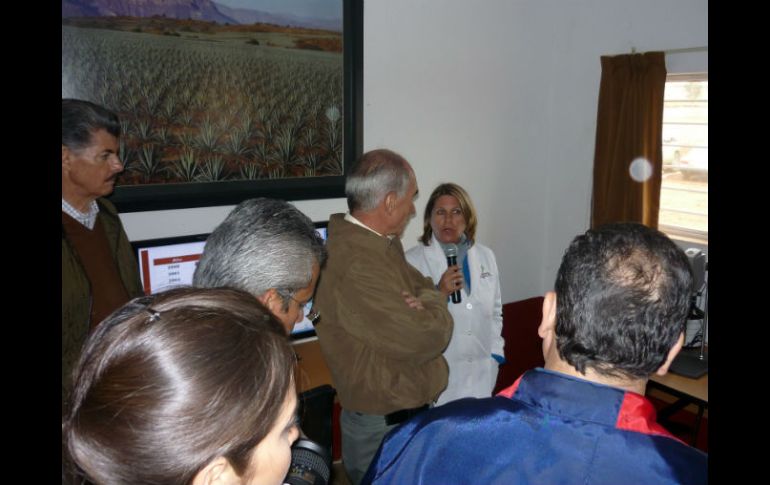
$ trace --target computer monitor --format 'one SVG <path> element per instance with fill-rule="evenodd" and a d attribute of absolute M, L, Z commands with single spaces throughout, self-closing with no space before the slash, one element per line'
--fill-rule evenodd
<path fill-rule="evenodd" d="M 155 294 L 171 288 L 182 286 L 191 286 L 194 272 L 202 254 L 208 234 L 199 234 L 183 236 L 153 239 L 131 242 L 136 252 L 142 286 L 146 295 Z"/>
<path fill-rule="evenodd" d="M 131 244 L 136 252 L 141 280 L 145 294 L 150 295 L 176 287 L 191 286 L 195 269 L 204 249 L 206 239 L 209 234 L 190 235 L 134 241 Z M 291 338 L 295 340 L 303 339 L 315 336 L 314 326 L 309 319 L 305 318 L 300 322 L 296 324 L 291 334 Z M 319 235 L 326 241 L 328 221 L 313 222 Z M 307 303 L 304 313 L 308 313 L 312 307 L 312 300 Z"/>

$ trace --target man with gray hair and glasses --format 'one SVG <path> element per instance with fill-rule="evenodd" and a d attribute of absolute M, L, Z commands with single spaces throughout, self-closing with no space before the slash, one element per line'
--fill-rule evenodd
<path fill-rule="evenodd" d="M 193 287 L 230 287 L 250 292 L 279 319 L 289 334 L 296 323 L 303 321 L 305 304 L 312 298 L 321 268 L 326 258 L 326 249 L 311 220 L 292 205 L 284 201 L 264 198 L 257 198 L 240 202 L 208 238 L 193 277 Z"/>
<path fill-rule="evenodd" d="M 389 150 L 375 150 L 363 154 L 345 181 L 349 214 L 333 214 L 330 219 L 328 241 L 329 258 L 320 280 L 314 304 L 324 315 L 316 328 L 322 352 L 329 367 L 341 404 L 342 455 L 344 464 L 353 485 L 358 485 L 385 434 L 397 425 L 429 407 L 448 384 L 448 366 L 442 354 L 451 337 L 453 322 L 447 308 L 446 297 L 437 290 L 431 280 L 407 263 L 400 238 L 415 210 L 413 202 L 418 192 L 414 171 L 403 157 Z"/>

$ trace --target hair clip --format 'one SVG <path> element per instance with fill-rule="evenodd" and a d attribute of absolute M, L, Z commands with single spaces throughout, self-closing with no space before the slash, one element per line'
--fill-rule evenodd
<path fill-rule="evenodd" d="M 160 313 L 157 311 L 153 309 L 148 307 L 146 310 L 150 315 L 149 320 L 150 324 L 160 319 Z"/>

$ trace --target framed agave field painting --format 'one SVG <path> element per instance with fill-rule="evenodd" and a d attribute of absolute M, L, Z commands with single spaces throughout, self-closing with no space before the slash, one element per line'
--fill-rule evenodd
<path fill-rule="evenodd" d="M 262 196 L 293 200 L 344 197 L 344 175 L 361 151 L 362 63 L 362 1 L 356 0 L 137 0 L 62 0 L 62 98 L 86 99 L 116 111 L 121 119 L 120 156 L 125 168 L 110 199 L 124 212 L 235 204 L 246 198 Z"/>

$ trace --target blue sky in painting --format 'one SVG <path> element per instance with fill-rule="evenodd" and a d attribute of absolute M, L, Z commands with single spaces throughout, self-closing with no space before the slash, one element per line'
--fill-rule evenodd
<path fill-rule="evenodd" d="M 214 2 L 219 3 L 232 8 L 247 8 L 264 11 L 275 14 L 290 14 L 304 17 L 317 18 L 342 18 L 342 6 L 343 0 L 213 0 Z"/>

